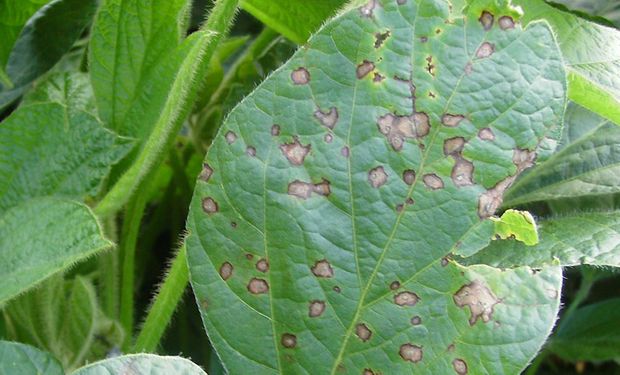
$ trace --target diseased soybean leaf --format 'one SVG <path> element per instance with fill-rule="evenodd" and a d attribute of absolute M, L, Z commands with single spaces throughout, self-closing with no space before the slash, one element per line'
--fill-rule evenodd
<path fill-rule="evenodd" d="M 620 308 L 620 297 L 582 307 L 574 311 L 567 320 L 562 322 L 559 329 L 553 337 L 548 346 L 550 351 L 569 361 L 597 361 L 612 360 L 620 357 L 620 325 L 618 325 L 618 312 Z"/>
<path fill-rule="evenodd" d="M 267 26 L 277 31 L 294 42 L 301 44 L 305 43 L 312 33 L 316 31 L 325 20 L 335 14 L 338 9 L 347 2 L 344 0 L 316 0 L 312 1 L 296 0 L 241 0 L 241 7 L 257 18 Z"/>
<path fill-rule="evenodd" d="M 150 133 L 160 113 L 178 69 L 168 69 L 169 60 L 179 54 L 173 53 L 185 35 L 184 25 L 187 14 L 187 0 L 108 0 L 102 6 L 98 14 L 93 29 L 89 49 L 89 71 L 97 102 L 100 115 L 108 127 L 122 135 L 144 140 Z"/>
<path fill-rule="evenodd" d="M 548 21 L 554 30 L 564 57 L 569 75 L 569 99 L 620 125 L 620 31 L 613 28 L 596 24 L 569 13 L 561 11 L 539 0 L 515 0 L 514 3 L 522 6 L 525 12 L 524 21 L 544 19 Z"/>
<path fill-rule="evenodd" d="M 503 192 L 523 170 L 532 165 L 546 137 L 559 137 L 565 101 L 565 76 L 561 54 L 547 25 L 533 22 L 524 31 L 512 11 L 491 1 L 473 2 L 466 16 L 443 0 L 373 0 L 328 22 L 309 42 L 230 113 L 209 151 L 197 184 L 189 215 L 187 245 L 192 284 L 207 332 L 229 373 L 276 374 L 308 373 L 397 374 L 413 372 L 427 374 L 517 374 L 537 352 L 553 325 L 558 308 L 561 273 L 555 266 L 533 274 L 528 267 L 505 271 L 485 266 L 463 267 L 449 258 L 470 229 L 490 218 L 501 203 Z"/>
<path fill-rule="evenodd" d="M 573 104 L 568 108 L 565 118 L 565 126 L 561 149 L 548 160 L 525 173 L 508 191 L 504 202 L 507 207 L 530 202 L 593 195 L 602 195 L 620 192 L 620 127 L 577 105 Z"/>
<path fill-rule="evenodd" d="M 167 375 L 171 374 L 180 375 L 207 375 L 200 367 L 188 360 L 180 357 L 164 356 L 160 356 L 148 354 L 134 354 L 108 359 L 91 364 L 75 371 L 70 375 L 106 375 L 132 373 L 143 375 Z"/>
<path fill-rule="evenodd" d="M 620 211 L 610 211 L 608 212 L 581 212 L 539 221 L 539 234 L 540 242 L 534 246 L 528 246 L 513 240 L 494 241 L 486 248 L 465 261 L 469 264 L 486 264 L 491 266 L 503 268 L 524 265 L 537 268 L 545 265 L 558 264 L 564 266 L 570 266 L 583 264 L 596 265 L 620 266 Z"/>
<path fill-rule="evenodd" d="M 65 375 L 60 363 L 48 353 L 43 352 L 33 347 L 19 343 L 6 341 L 0 341 L 0 375 L 30 375 L 34 374 L 57 375 Z"/>
<path fill-rule="evenodd" d="M 97 8 L 97 0 L 54 0 L 38 10 L 25 26 L 15 44 L 8 58 L 6 73 L 12 83 L 13 89 L 0 85 L 0 110 L 21 95 L 30 83 L 53 67 L 78 39 L 84 30 L 90 23 Z"/>
<path fill-rule="evenodd" d="M 46 280 L 45 284 L 12 301 L 4 310 L 8 325 L 11 339 L 17 341 L 29 344 L 51 353 L 62 363 L 65 369 L 76 368 L 86 363 L 86 357 L 90 352 L 91 346 L 95 340 L 96 329 L 97 309 L 95 290 L 91 280 L 78 276 L 74 279 L 65 281 L 61 274 Z"/>

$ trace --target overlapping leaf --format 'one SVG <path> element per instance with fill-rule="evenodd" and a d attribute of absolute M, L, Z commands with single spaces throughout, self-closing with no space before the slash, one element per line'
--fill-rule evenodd
<path fill-rule="evenodd" d="M 35 374 L 58 375 L 64 375 L 61 365 L 50 355 L 30 346 L 18 343 L 5 341 L 0 341 L 0 374 L 7 375 L 28 375 Z"/>
<path fill-rule="evenodd" d="M 466 16 L 443 0 L 372 0 L 327 23 L 294 57 L 232 111 L 208 153 L 195 193 L 188 221 L 188 254 L 192 283 L 208 333 L 229 373 L 397 374 L 410 372 L 436 374 L 494 374 L 519 372 L 539 348 L 552 326 L 559 303 L 560 269 L 548 267 L 535 274 L 526 268 L 504 271 L 485 266 L 464 267 L 449 259 L 469 230 L 492 215 L 501 203 L 502 194 L 520 172 L 533 164 L 540 144 L 559 133 L 565 99 L 565 75 L 559 50 L 547 25 L 534 22 L 524 31 L 511 10 L 490 1 L 473 2 Z"/>
<path fill-rule="evenodd" d="M 98 375 L 134 373 L 148 375 L 167 375 L 171 374 L 180 375 L 207 375 L 199 366 L 186 359 L 179 357 L 165 356 L 167 357 L 147 354 L 138 354 L 136 355 L 128 355 L 97 362 L 76 371 L 71 375 Z"/>

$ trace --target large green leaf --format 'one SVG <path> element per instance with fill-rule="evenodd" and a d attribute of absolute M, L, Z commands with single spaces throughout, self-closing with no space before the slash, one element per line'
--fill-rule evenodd
<path fill-rule="evenodd" d="M 134 354 L 100 361 L 84 367 L 72 373 L 72 375 L 97 375 L 120 374 L 161 375 L 207 375 L 199 366 L 186 359 L 179 357 L 166 357 L 147 354 Z"/>
<path fill-rule="evenodd" d="M 60 364 L 50 355 L 30 346 L 14 342 L 4 341 L 0 341 L 0 375 L 64 375 L 64 372 Z"/>
<path fill-rule="evenodd" d="M 595 361 L 612 360 L 620 357 L 620 325 L 618 325 L 618 312 L 620 308 L 620 298 L 616 298 L 579 308 L 564 321 L 550 342 L 549 349 L 554 353 L 569 361 Z"/>
<path fill-rule="evenodd" d="M 598 265 L 620 266 L 620 211 L 608 212 L 580 212 L 569 215 L 539 221 L 539 232 L 540 242 L 534 246 L 526 246 L 516 240 L 494 241 L 486 248 L 467 260 L 471 265 L 480 263 L 502 268 L 526 265 L 533 267 L 541 267 L 545 265 L 558 264 L 565 266 L 570 266 L 583 264 Z"/>
<path fill-rule="evenodd" d="M 529 171 L 511 187 L 506 196 L 505 205 L 510 206 L 536 201 L 583 196 L 588 195 L 602 195 L 620 192 L 620 126 L 612 123 L 577 105 L 572 104 L 568 109 L 565 118 L 566 125 L 563 138 L 562 149 L 548 160 Z"/>
<path fill-rule="evenodd" d="M 79 75 L 60 75 L 53 77 L 45 83 L 0 125 L 0 266 L 5 277 L 0 281 L 0 304 L 24 291 L 49 276 L 99 251 L 111 247 L 111 243 L 104 238 L 99 223 L 89 208 L 77 201 L 96 194 L 104 178 L 112 165 L 127 153 L 130 143 L 105 129 L 96 117 L 89 112 L 92 108 L 92 98 L 88 94 L 86 77 Z"/>
<path fill-rule="evenodd" d="M 75 368 L 85 363 L 85 358 L 90 351 L 96 332 L 96 320 L 97 308 L 95 290 L 91 281 L 79 276 L 72 280 L 66 281 L 59 275 L 47 280 L 44 285 L 26 294 L 11 302 L 4 310 L 8 328 L 11 333 L 11 339 L 38 347 L 52 353 L 63 365 L 67 369 Z"/>
<path fill-rule="evenodd" d="M 50 0 L 26 0 L 20 1 L 4 0 L 0 0 L 0 70 L 3 70 L 8 60 L 10 52 L 26 21 L 42 6 L 46 4 Z"/>
<path fill-rule="evenodd" d="M 316 31 L 326 18 L 328 18 L 334 14 L 338 8 L 345 4 L 347 0 L 316 0 L 312 1 L 296 0 L 241 0 L 241 7 L 257 18 L 270 28 L 272 28 L 291 40 L 299 44 L 305 43 L 311 34 Z"/>
<path fill-rule="evenodd" d="M 100 115 L 109 127 L 123 135 L 144 139 L 148 136 L 161 112 L 170 88 L 178 70 L 167 68 L 168 61 L 185 34 L 184 26 L 187 13 L 187 0 L 108 0 L 102 5 L 95 22 L 89 47 L 90 74 L 96 97 Z"/>
<path fill-rule="evenodd" d="M 569 13 L 561 11 L 539 0 L 515 0 L 514 3 L 523 6 L 525 13 L 525 21 L 544 19 L 548 21 L 554 30 L 564 57 L 569 75 L 569 95 L 572 100 L 585 107 L 620 125 L 620 31 L 613 28 L 596 24 Z"/>
<path fill-rule="evenodd" d="M 501 202 L 503 192 L 521 171 L 533 164 L 538 145 L 551 136 L 558 136 L 565 103 L 565 75 L 560 52 L 547 25 L 534 22 L 525 30 L 509 16 L 515 13 L 490 1 L 473 3 L 466 17 L 443 0 L 371 1 L 328 22 L 295 56 L 232 111 L 209 150 L 190 208 L 187 245 L 192 284 L 206 329 L 224 365 L 231 374 L 348 373 L 517 374 L 541 346 L 554 321 L 559 301 L 560 269 L 552 267 L 533 274 L 529 268 L 503 271 L 485 266 L 464 267 L 449 259 L 469 230 L 492 215 Z"/>
<path fill-rule="evenodd" d="M 15 99 L 21 95 L 30 83 L 54 66 L 79 38 L 84 30 L 90 23 L 97 8 L 97 0 L 54 0 L 38 10 L 25 26 L 11 51 L 6 68 L 6 74 L 11 81 L 13 87 L 0 85 L 0 109 L 9 104 Z"/>

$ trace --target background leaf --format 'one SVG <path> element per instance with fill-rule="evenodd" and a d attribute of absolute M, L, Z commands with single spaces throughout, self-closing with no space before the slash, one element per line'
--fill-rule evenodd
<path fill-rule="evenodd" d="M 530 247 L 513 240 L 493 241 L 490 246 L 471 257 L 465 260 L 470 264 L 486 264 L 500 268 L 528 265 L 535 268 L 553 264 L 568 266 L 584 264 L 595 265 L 606 265 L 620 267 L 620 212 L 616 211 L 608 212 L 578 212 L 568 216 L 554 217 L 539 221 L 539 232 L 540 242 L 535 246 Z"/>
<path fill-rule="evenodd" d="M 444 1 L 372 1 L 331 21 L 285 64 L 230 113 L 209 151 L 190 208 L 187 245 L 192 284 L 207 331 L 229 373 L 410 373 L 518 373 L 537 351 L 552 327 L 559 303 L 560 269 L 551 266 L 534 275 L 529 268 L 504 271 L 484 266 L 463 267 L 448 258 L 468 230 L 493 214 L 505 189 L 532 161 L 538 145 L 546 137 L 559 137 L 565 101 L 565 76 L 561 56 L 549 28 L 538 22 L 525 30 L 507 16 L 512 10 L 494 6 L 492 23 L 479 11 L 464 17 Z"/>
<path fill-rule="evenodd" d="M 0 341 L 0 375 L 30 375 L 34 374 L 57 375 L 64 375 L 62 368 L 58 362 L 50 355 L 35 348 L 19 343 L 4 341 Z"/>
<path fill-rule="evenodd" d="M 14 88 L 10 89 L 0 86 L 0 110 L 20 96 L 31 82 L 53 67 L 78 39 L 84 30 L 90 23 L 97 8 L 97 0 L 54 0 L 38 10 L 25 26 L 11 51 L 6 68 L 6 72 L 13 84 Z"/>
<path fill-rule="evenodd" d="M 138 354 L 134 355 L 128 355 L 105 360 L 88 365 L 72 373 L 72 375 L 89 375 L 112 374 L 119 374 L 131 371 L 143 375 L 167 375 L 171 374 L 180 375 L 207 375 L 202 369 L 188 360 L 180 357 L 164 357 L 147 354 Z"/>

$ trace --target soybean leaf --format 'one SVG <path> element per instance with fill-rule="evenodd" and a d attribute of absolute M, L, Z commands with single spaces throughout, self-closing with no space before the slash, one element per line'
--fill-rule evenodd
<path fill-rule="evenodd" d="M 546 23 L 532 23 L 524 30 L 514 17 L 516 12 L 493 1 L 473 1 L 465 16 L 446 0 L 370 1 L 328 22 L 310 41 L 231 112 L 208 152 L 189 213 L 187 246 L 191 280 L 206 329 L 228 373 L 276 374 L 283 373 L 449 374 L 519 373 L 537 351 L 552 327 L 559 303 L 560 269 L 547 266 L 534 275 L 528 267 L 504 271 L 486 266 L 461 266 L 449 257 L 471 228 L 493 215 L 505 190 L 522 170 L 532 165 L 545 137 L 558 137 L 565 103 L 565 75 L 560 52 Z"/>
<path fill-rule="evenodd" d="M 20 1 L 0 0 L 0 70 L 3 70 L 8 60 L 9 54 L 23 27 L 27 20 L 42 6 L 49 2 L 49 0 L 26 0 Z"/>
<path fill-rule="evenodd" d="M 25 26 L 11 51 L 6 68 L 6 73 L 12 84 L 12 88 L 0 85 L 0 110 L 21 95 L 30 83 L 53 67 L 78 39 L 84 30 L 90 23 L 97 8 L 97 0 L 54 0 L 38 10 Z"/>
<path fill-rule="evenodd" d="M 64 371 L 58 361 L 49 354 L 30 346 L 14 342 L 4 341 L 0 341 L 0 375 L 29 375 L 34 374 L 57 375 L 64 375 Z"/>
<path fill-rule="evenodd" d="M 566 123 L 561 150 L 548 160 L 526 173 L 507 193 L 505 201 L 505 206 L 512 206 L 529 202 L 592 195 L 604 195 L 620 192 L 620 127 L 581 107 L 573 104 L 568 109 L 565 119 Z"/>
<path fill-rule="evenodd" d="M 12 339 L 38 347 L 51 353 L 62 363 L 65 369 L 75 368 L 85 363 L 85 359 L 90 350 L 95 338 L 96 330 L 97 307 L 95 291 L 91 281 L 79 276 L 72 280 L 65 281 L 62 276 L 56 276 L 47 280 L 45 284 L 11 302 L 5 309 L 5 316 L 8 320 Z"/>
<path fill-rule="evenodd" d="M 171 52 L 176 50 L 185 34 L 184 26 L 187 13 L 187 0 L 108 0 L 102 6 L 96 18 L 89 47 L 90 75 L 96 98 L 100 115 L 108 127 L 122 135 L 133 137 L 143 140 L 148 136 L 160 114 L 179 66 L 170 67 L 171 56 L 179 55 Z"/>
<path fill-rule="evenodd" d="M 526 246 L 514 240 L 498 241 L 493 241 L 490 246 L 466 260 L 470 264 L 476 264 L 480 263 L 502 268 L 526 265 L 533 267 L 540 267 L 551 264 L 560 264 L 564 266 L 570 266 L 584 264 L 620 267 L 620 211 L 612 211 L 608 212 L 580 212 L 569 215 L 538 221 L 540 242 L 535 246 Z"/>
<path fill-rule="evenodd" d="M 316 31 L 326 18 L 328 18 L 334 14 L 338 8 L 345 4 L 347 0 L 317 0 L 309 2 L 302 0 L 241 0 L 241 7 L 257 18 L 266 25 L 280 33 L 291 40 L 299 44 L 305 43 L 311 34 Z"/>
<path fill-rule="evenodd" d="M 620 298 L 616 298 L 578 308 L 564 321 L 548 345 L 549 350 L 568 361 L 598 361 L 611 360 L 620 357 L 620 327 L 617 323 L 617 314 L 620 307 Z"/>
<path fill-rule="evenodd" d="M 128 355 L 100 361 L 84 367 L 72 373 L 72 375 L 98 375 L 117 374 L 134 373 L 144 375 L 167 375 L 171 374 L 180 375 L 207 375 L 201 368 L 190 361 L 181 357 L 159 356 L 148 354 L 136 354 L 134 355 Z"/>
<path fill-rule="evenodd" d="M 589 0 L 555 0 L 551 3 L 558 3 L 564 5 L 570 9 L 585 13 L 597 17 L 602 17 L 610 21 L 618 28 L 620 27 L 620 3 L 615 0 L 599 0 L 594 2 Z"/>
<path fill-rule="evenodd" d="M 607 27 L 590 22 L 572 14 L 554 8 L 542 1 L 534 0 L 515 0 L 515 4 L 523 6 L 525 13 L 525 21 L 544 19 L 548 21 L 554 30 L 565 60 L 569 77 L 569 96 L 571 100 L 620 125 L 620 31 L 613 28 Z"/>

